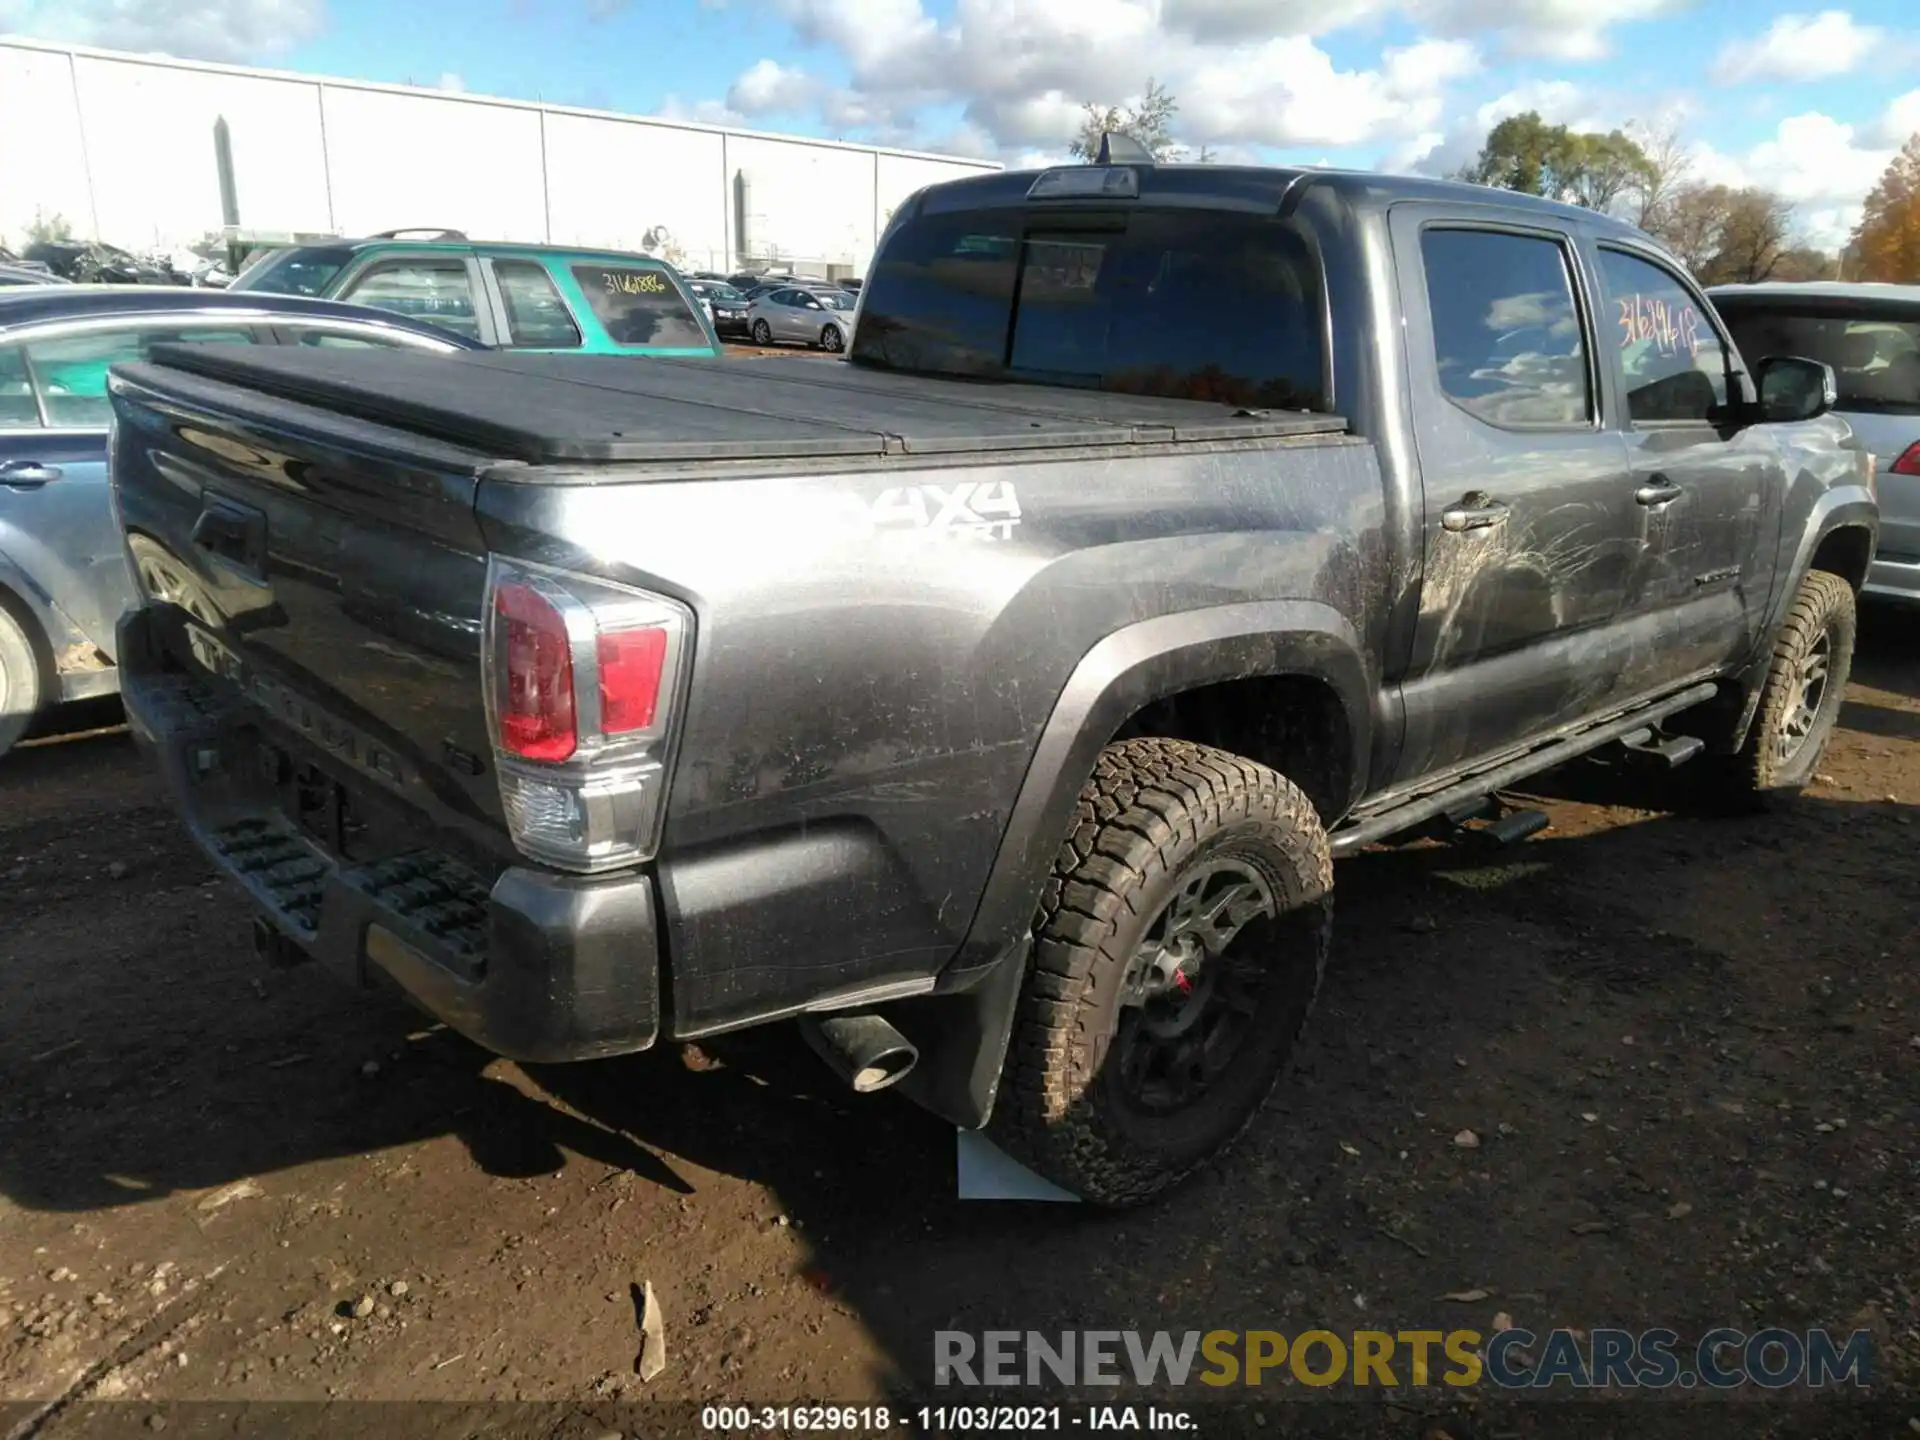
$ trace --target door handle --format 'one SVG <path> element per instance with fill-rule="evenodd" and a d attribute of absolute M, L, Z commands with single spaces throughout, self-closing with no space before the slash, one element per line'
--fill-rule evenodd
<path fill-rule="evenodd" d="M 60 467 L 29 460 L 0 462 L 0 484 L 18 488 L 36 488 L 61 478 L 63 473 Z"/>
<path fill-rule="evenodd" d="M 1635 490 L 1635 501 L 1642 506 L 1657 507 L 1665 505 L 1680 497 L 1683 492 L 1681 487 L 1672 483 L 1663 475 L 1656 474 L 1650 477 L 1648 482 Z"/>
<path fill-rule="evenodd" d="M 266 517 L 262 512 L 209 495 L 192 529 L 191 538 L 195 545 L 237 566 L 256 579 L 263 579 L 266 548 Z"/>
<path fill-rule="evenodd" d="M 1461 502 L 1443 512 L 1441 518 L 1444 531 L 1456 533 L 1493 527 L 1506 523 L 1510 513 L 1508 506 L 1480 492 L 1474 492 L 1464 497 Z"/>

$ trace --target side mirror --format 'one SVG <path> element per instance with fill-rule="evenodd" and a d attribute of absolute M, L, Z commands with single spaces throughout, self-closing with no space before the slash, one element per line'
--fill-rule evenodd
<path fill-rule="evenodd" d="M 1825 363 L 1794 356 L 1773 356 L 1762 360 L 1756 368 L 1756 387 L 1758 391 L 1760 418 L 1768 422 L 1792 422 L 1810 420 L 1829 413 L 1838 403 L 1838 388 L 1834 370 Z"/>

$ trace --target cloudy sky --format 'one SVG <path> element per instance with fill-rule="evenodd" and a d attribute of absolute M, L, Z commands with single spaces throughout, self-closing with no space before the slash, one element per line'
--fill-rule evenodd
<path fill-rule="evenodd" d="M 1469 158 L 1490 123 L 1526 108 L 1581 126 L 1679 125 L 1704 179 L 1769 183 L 1798 203 L 1809 239 L 1836 244 L 1896 148 L 1920 126 L 1920 10 L 1917 0 L 1855 0 L 1850 9 L 1801 8 L 1792 0 L 408 0 L 0 0 L 1 33 L 634 111 L 1035 162 L 1059 154 L 1085 100 L 1124 102 L 1157 76 L 1179 99 L 1178 138 L 1232 157 L 1442 172 Z"/>

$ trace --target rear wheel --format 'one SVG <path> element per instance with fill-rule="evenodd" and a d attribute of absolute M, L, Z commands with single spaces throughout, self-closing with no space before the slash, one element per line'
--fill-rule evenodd
<path fill-rule="evenodd" d="M 751 334 L 754 341 L 757 345 L 768 346 L 772 344 L 772 334 L 769 324 L 764 320 L 755 320 L 751 327 Z"/>
<path fill-rule="evenodd" d="M 1328 841 L 1311 801 L 1279 773 L 1226 752 L 1178 741 L 1143 737 L 1108 747 L 1079 799 L 1070 836 L 1059 852 L 1037 918 L 1036 944 L 990 1129 L 1002 1147 L 1093 1204 L 1124 1207 L 1150 1199 L 1229 1147 L 1258 1112 L 1287 1063 L 1319 987 L 1330 933 L 1332 877 Z"/>
<path fill-rule="evenodd" d="M 825 350 L 832 353 L 840 352 L 843 348 L 844 342 L 842 333 L 838 326 L 830 324 L 823 328 L 820 338 L 820 345 Z"/>
<path fill-rule="evenodd" d="M 1854 591 L 1845 579 L 1825 571 L 1810 571 L 1805 577 L 1776 639 L 1772 659 L 1750 732 L 1740 752 L 1732 758 L 1726 777 L 1732 798 L 1754 802 L 1802 788 L 1811 778 L 1837 721 L 1850 671 L 1857 625 Z"/>
<path fill-rule="evenodd" d="M 25 733 L 40 705 L 42 696 L 42 674 L 40 661 L 29 634 L 6 605 L 0 603 L 0 755 L 4 755 Z"/>

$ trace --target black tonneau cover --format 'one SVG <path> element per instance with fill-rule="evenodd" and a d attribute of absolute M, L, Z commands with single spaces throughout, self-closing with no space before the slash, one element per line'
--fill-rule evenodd
<path fill-rule="evenodd" d="M 1052 387 L 916 377 L 801 356 L 695 359 L 500 352 L 443 355 L 367 349 L 162 345 L 152 355 L 158 365 L 528 463 L 837 457 L 1336 435 L 1347 428 L 1341 418 L 1297 412 L 1245 411 L 1214 403 Z"/>

